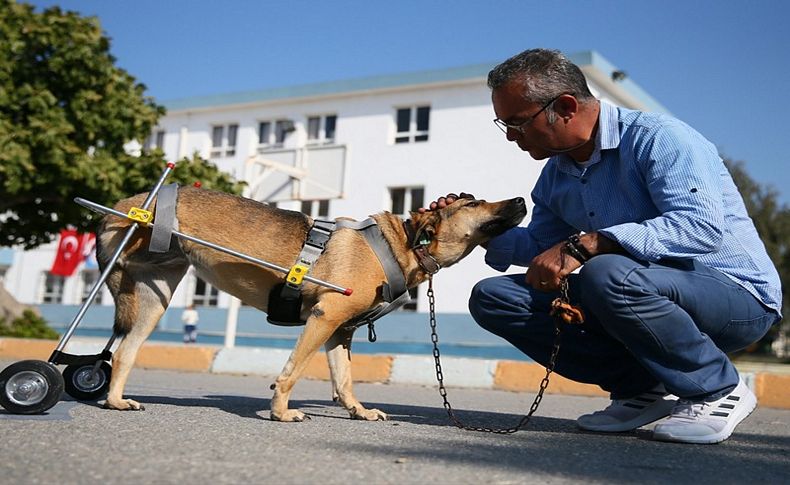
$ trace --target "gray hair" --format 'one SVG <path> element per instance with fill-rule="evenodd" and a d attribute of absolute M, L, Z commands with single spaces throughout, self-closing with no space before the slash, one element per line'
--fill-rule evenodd
<path fill-rule="evenodd" d="M 512 81 L 519 81 L 523 83 L 524 91 L 523 96 L 526 101 L 542 104 L 548 103 L 552 99 L 564 93 L 571 93 L 582 103 L 590 101 L 594 99 L 580 68 L 573 63 L 558 50 L 540 49 L 531 49 L 522 52 L 512 57 L 493 68 L 489 73 L 487 84 L 490 89 L 495 90 Z"/>

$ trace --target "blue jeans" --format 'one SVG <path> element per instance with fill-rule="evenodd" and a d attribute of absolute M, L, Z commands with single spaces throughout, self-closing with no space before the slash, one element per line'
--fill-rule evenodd
<path fill-rule="evenodd" d="M 753 295 L 721 273 L 693 260 L 665 261 L 654 263 L 639 261 L 624 255 L 606 254 L 594 257 L 569 279 L 569 296 L 572 303 L 582 307 L 587 321 L 580 325 L 562 324 L 562 342 L 555 370 L 559 374 L 576 381 L 598 385 L 611 394 L 612 399 L 630 398 L 663 383 L 668 391 L 682 398 L 693 399 L 715 398 L 731 391 L 738 383 L 739 375 L 725 353 L 741 349 L 760 339 L 779 318 L 777 313 L 761 304 Z M 553 341 L 554 319 L 548 314 L 551 302 L 559 294 L 537 290 L 526 284 L 524 274 L 492 277 L 481 281 L 473 289 L 469 304 L 471 314 L 481 327 L 505 339 L 543 366 L 548 363 Z"/>

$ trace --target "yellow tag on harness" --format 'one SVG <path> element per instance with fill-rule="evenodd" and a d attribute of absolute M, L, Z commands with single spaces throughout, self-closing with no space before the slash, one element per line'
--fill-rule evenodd
<path fill-rule="evenodd" d="M 146 224 L 149 224 L 153 219 L 153 212 L 134 207 L 132 207 L 127 215 L 128 218 L 132 220 Z"/>
<path fill-rule="evenodd" d="M 308 266 L 300 264 L 295 264 L 290 270 L 286 278 L 286 281 L 289 285 L 298 286 L 302 284 L 302 280 L 309 270 Z"/>

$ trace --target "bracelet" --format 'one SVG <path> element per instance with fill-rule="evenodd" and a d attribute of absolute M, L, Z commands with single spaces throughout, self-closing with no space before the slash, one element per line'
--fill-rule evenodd
<path fill-rule="evenodd" d="M 582 264 L 586 263 L 587 260 L 569 240 L 564 244 L 564 248 L 567 253 Z"/>
<path fill-rule="evenodd" d="M 586 262 L 588 260 L 592 258 L 592 255 L 586 247 L 581 243 L 580 236 L 577 234 L 573 234 L 568 238 L 568 242 L 580 253 Z"/>

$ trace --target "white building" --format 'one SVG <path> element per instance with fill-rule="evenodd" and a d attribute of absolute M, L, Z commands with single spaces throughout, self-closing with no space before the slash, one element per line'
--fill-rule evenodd
<path fill-rule="evenodd" d="M 148 147 L 161 147 L 169 160 L 177 160 L 196 152 L 217 164 L 220 168 L 250 183 L 248 196 L 324 218 L 347 216 L 359 219 L 384 210 L 406 215 L 409 209 L 415 209 L 448 192 L 469 192 L 491 201 L 528 195 L 543 165 L 508 141 L 492 122 L 494 115 L 485 76 L 496 63 L 463 67 L 185 99 L 165 103 L 168 112 L 147 142 Z M 33 304 L 77 305 L 82 301 L 96 277 L 96 269 L 83 269 L 64 281 L 47 275 L 55 254 L 55 243 L 30 251 L 0 252 L 0 275 L 4 274 L 6 288 L 22 302 Z M 598 53 L 589 51 L 570 56 L 583 70 L 594 95 L 622 106 L 653 111 L 667 111 Z M 466 314 L 468 294 L 476 281 L 497 273 L 483 264 L 483 250 L 479 248 L 457 266 L 440 271 L 435 280 L 438 312 Z M 224 310 L 231 299 L 199 281 L 190 273 L 175 295 L 172 307 L 182 307 L 190 301 Z M 412 310 L 427 312 L 425 292 L 420 290 Z M 113 304 L 105 289 L 100 305 Z"/>

